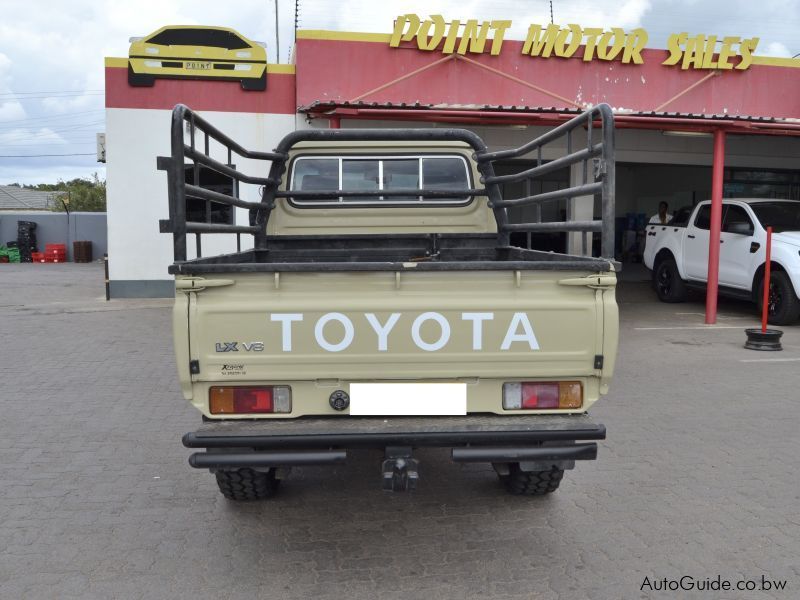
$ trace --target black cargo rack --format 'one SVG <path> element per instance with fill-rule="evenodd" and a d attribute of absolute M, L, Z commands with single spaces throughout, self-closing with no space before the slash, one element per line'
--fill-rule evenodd
<path fill-rule="evenodd" d="M 607 104 L 600 104 L 518 148 L 491 152 L 476 133 L 456 128 L 404 129 L 351 129 L 301 130 L 287 134 L 272 153 L 247 150 L 185 105 L 179 104 L 173 109 L 171 131 L 171 157 L 158 157 L 158 168 L 168 173 L 169 219 L 160 221 L 160 232 L 173 234 L 174 264 L 169 271 L 173 273 L 213 272 L 215 267 L 249 266 L 248 270 L 303 270 L 303 261 L 276 261 L 284 236 L 267 236 L 267 224 L 276 202 L 296 198 L 310 199 L 349 198 L 375 195 L 375 190 L 337 190 L 293 191 L 280 189 L 291 149 L 300 142 L 462 142 L 472 148 L 482 186 L 469 189 L 405 189 L 381 190 L 380 195 L 386 197 L 414 196 L 422 198 L 487 197 L 497 224 L 497 233 L 490 236 L 464 234 L 476 247 L 476 253 L 491 248 L 495 255 L 463 256 L 474 267 L 490 268 L 493 261 L 502 260 L 506 269 L 516 260 L 530 268 L 566 267 L 583 269 L 589 261 L 602 270 L 606 270 L 614 255 L 614 203 L 615 173 L 613 112 Z M 601 197 L 602 216 L 601 220 L 509 223 L 507 208 L 590 195 Z M 601 232 L 601 260 L 587 256 L 587 235 L 581 236 L 584 257 L 525 250 L 511 245 L 511 232 L 537 233 L 546 232 Z M 581 183 L 567 188 L 519 198 L 503 199 L 500 184 L 532 179 L 575 164 L 582 164 Z M 211 223 L 211 210 L 206 210 L 207 222 L 187 221 L 186 197 L 203 198 L 209 207 L 211 202 L 248 209 L 251 217 L 248 225 Z M 428 234 L 426 238 L 427 256 L 417 264 L 424 269 L 466 268 L 455 254 L 450 261 L 437 261 L 438 253 L 459 235 Z M 238 254 L 202 259 L 201 235 L 223 233 L 236 235 Z M 233 196 L 200 186 L 198 165 L 231 178 L 235 183 Z M 495 175 L 493 162 L 529 155 L 536 152 L 536 166 L 511 175 Z M 233 156 L 270 163 L 267 177 L 247 175 L 233 166 Z M 367 270 L 392 267 L 399 261 L 357 260 L 334 261 L 344 269 Z M 567 153 L 555 160 L 543 161 L 544 146 L 564 138 Z M 237 197 L 240 183 L 261 186 L 261 200 L 255 203 Z M 211 140 L 223 147 L 227 155 L 226 164 L 210 157 Z M 187 234 L 195 234 L 197 260 L 187 261 Z M 572 131 L 585 129 L 586 143 L 573 149 Z M 253 235 L 253 251 L 241 252 L 241 234 Z M 191 185 L 184 180 L 187 158 L 194 165 L 194 180 Z M 303 236 L 304 240 L 320 249 L 322 240 L 313 245 L 313 236 Z M 315 262 L 331 267 L 333 263 L 320 256 Z M 352 235 L 349 240 L 361 239 L 360 246 L 369 236 Z M 390 236 L 393 244 L 405 236 Z M 450 244 L 457 248 L 465 243 L 457 241 Z M 328 236 L 325 243 L 330 244 L 335 237 Z"/>

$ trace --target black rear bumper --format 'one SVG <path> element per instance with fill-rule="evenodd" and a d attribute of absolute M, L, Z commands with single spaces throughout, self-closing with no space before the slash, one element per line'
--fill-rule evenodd
<path fill-rule="evenodd" d="M 605 426 L 593 422 L 587 414 L 575 415 L 474 415 L 455 417 L 327 417 L 284 420 L 237 420 L 206 422 L 197 431 L 185 434 L 182 443 L 188 448 L 206 448 L 207 452 L 194 453 L 188 460 L 193 467 L 214 469 L 284 467 L 300 465 L 336 464 L 346 461 L 346 449 L 365 448 L 391 448 L 452 447 L 452 459 L 457 462 L 566 462 L 595 459 L 597 452 L 596 440 L 606 439 Z"/>

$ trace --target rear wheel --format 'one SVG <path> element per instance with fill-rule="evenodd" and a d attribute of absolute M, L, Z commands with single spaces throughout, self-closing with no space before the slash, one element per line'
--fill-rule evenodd
<path fill-rule="evenodd" d="M 782 271 L 771 272 L 768 300 L 768 323 L 775 325 L 790 325 L 797 321 L 800 316 L 800 301 L 795 293 L 789 275 Z M 763 310 L 763 288 L 764 282 L 762 277 L 758 290 L 758 301 L 759 311 Z"/>
<path fill-rule="evenodd" d="M 232 471 L 219 471 L 215 474 L 217 483 L 221 493 L 229 500 L 242 501 L 262 500 L 274 496 L 277 491 L 280 481 L 275 476 L 275 469 L 270 469 L 267 473 L 245 468 Z"/>
<path fill-rule="evenodd" d="M 549 470 L 545 471 L 521 471 L 519 463 L 513 463 L 509 465 L 509 474 L 501 477 L 501 479 L 510 493 L 515 495 L 540 496 L 551 493 L 558 489 L 564 473 L 563 469 L 553 467 Z"/>
<path fill-rule="evenodd" d="M 686 300 L 687 296 L 687 290 L 684 282 L 681 278 L 675 261 L 671 258 L 665 258 L 658 263 L 653 273 L 653 283 L 658 297 L 662 302 L 673 303 L 682 302 Z"/>

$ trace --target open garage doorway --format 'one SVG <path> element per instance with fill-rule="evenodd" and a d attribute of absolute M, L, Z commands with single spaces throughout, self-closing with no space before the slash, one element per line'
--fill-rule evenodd
<path fill-rule="evenodd" d="M 711 197 L 712 167 L 701 166 L 624 163 L 618 163 L 616 175 L 616 199 L 615 252 L 617 259 L 625 263 L 641 263 L 645 240 L 644 230 L 648 221 L 658 213 L 659 203 L 667 202 L 669 216 L 683 209 L 692 207 L 699 202 Z"/>
<path fill-rule="evenodd" d="M 667 202 L 669 215 L 683 214 L 686 218 L 696 204 L 711 197 L 712 169 L 706 166 L 618 163 L 616 175 L 616 200 L 615 247 L 616 257 L 624 263 L 640 263 L 645 243 L 644 231 L 646 223 L 657 214 L 660 202 Z M 800 170 L 763 169 L 743 167 L 729 167 L 724 170 L 723 198 L 765 198 L 800 199 Z M 596 204 L 594 213 L 599 214 L 600 207 Z"/>

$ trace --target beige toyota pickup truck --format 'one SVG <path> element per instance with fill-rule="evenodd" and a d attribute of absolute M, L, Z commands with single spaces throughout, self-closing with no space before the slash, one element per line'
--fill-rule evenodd
<path fill-rule="evenodd" d="M 415 489 L 420 475 L 418 448 L 449 447 L 453 461 L 490 463 L 510 493 L 536 496 L 553 492 L 576 460 L 594 460 L 606 430 L 586 412 L 609 388 L 619 339 L 613 254 L 614 177 L 613 118 L 608 106 L 600 105 L 519 148 L 490 152 L 479 136 L 462 128 L 298 130 L 286 136 L 272 153 L 248 151 L 184 105 L 173 112 L 171 157 L 159 157 L 159 167 L 168 174 L 169 219 L 161 221 L 161 231 L 173 235 L 175 288 L 174 344 L 182 395 L 202 414 L 203 424 L 183 437 L 184 446 L 199 450 L 188 459 L 192 466 L 214 472 L 221 492 L 232 501 L 270 498 L 294 466 L 345 464 L 352 449 L 369 448 L 383 452 L 379 473 L 385 490 Z M 541 206 L 579 196 L 601 197 L 602 219 L 543 222 Z M 565 167 L 578 174 L 571 188 L 507 198 L 503 192 Z M 201 240 L 212 234 L 235 236 L 238 252 L 203 257 Z M 554 231 L 585 250 L 580 256 L 535 249 L 542 239 L 552 240 Z M 525 157 L 529 159 L 508 176 L 495 174 L 496 162 Z M 247 185 L 259 187 L 259 201 L 244 200 Z M 216 184 L 204 185 L 202 173 L 214 172 Z M 600 258 L 587 255 L 597 237 Z M 232 182 L 230 191 L 218 184 L 226 177 Z M 247 175 L 236 163 L 250 165 Z"/>

